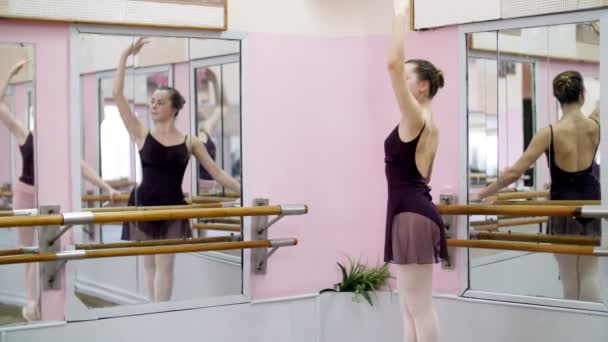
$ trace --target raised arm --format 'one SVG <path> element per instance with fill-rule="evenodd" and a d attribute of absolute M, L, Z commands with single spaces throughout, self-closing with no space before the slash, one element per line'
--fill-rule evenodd
<path fill-rule="evenodd" d="M 30 61 L 26 59 L 22 60 L 21 60 L 11 67 L 5 79 L 0 79 L 0 102 L 4 101 L 9 84 L 12 78 L 19 73 L 19 71 L 23 69 L 23 67 Z"/>
<path fill-rule="evenodd" d="M 424 124 L 424 120 L 422 108 L 408 87 L 405 69 L 405 44 L 407 21 L 409 14 L 409 0 L 394 0 L 394 13 L 391 45 L 388 57 L 388 68 L 393 90 L 401 113 L 401 118 L 400 123 L 405 125 L 412 131 L 417 131 L 421 129 Z"/>
<path fill-rule="evenodd" d="M 203 122 L 203 128 L 207 134 L 211 134 L 212 131 L 220 120 L 224 112 L 222 108 L 228 104 L 228 103 L 224 89 L 220 89 L 219 82 L 215 73 L 208 69 L 206 70 L 207 77 L 212 86 L 214 98 L 215 107 L 208 119 Z"/>
<path fill-rule="evenodd" d="M 546 127 L 538 132 L 532 139 L 528 147 L 524 153 L 514 165 L 508 168 L 498 176 L 498 180 L 481 191 L 477 196 L 476 200 L 481 200 L 491 195 L 495 194 L 500 190 L 508 186 L 518 180 L 543 153 L 549 148 L 550 142 L 550 129 Z"/>
<path fill-rule="evenodd" d="M 17 120 L 15 115 L 10 110 L 5 100 L 7 89 L 12 78 L 24 67 L 28 60 L 22 60 L 15 64 L 10 70 L 6 78 L 0 80 L 0 121 L 16 139 L 19 145 L 23 145 L 27 138 L 29 131 L 21 122 Z"/>
<path fill-rule="evenodd" d="M 210 156 L 208 152 L 200 140 L 196 137 L 192 137 L 192 154 L 196 157 L 199 162 L 211 176 L 215 180 L 223 186 L 235 192 L 240 194 L 241 190 L 241 186 L 234 178 L 230 176 L 216 164 L 214 160 Z"/>
<path fill-rule="evenodd" d="M 26 141 L 29 132 L 21 122 L 16 119 L 14 114 L 10 111 L 8 107 L 5 103 L 0 101 L 0 122 L 5 126 L 6 126 L 10 133 L 15 136 L 18 145 L 23 145 Z"/>
<path fill-rule="evenodd" d="M 121 54 L 116 74 L 113 85 L 112 93 L 114 101 L 119 111 L 122 120 L 131 138 L 140 149 L 143 144 L 147 133 L 145 125 L 139 120 L 133 112 L 124 94 L 124 89 L 125 67 L 127 60 L 130 55 L 136 55 L 147 42 L 143 38 L 139 38 L 136 42 L 132 44 Z"/>

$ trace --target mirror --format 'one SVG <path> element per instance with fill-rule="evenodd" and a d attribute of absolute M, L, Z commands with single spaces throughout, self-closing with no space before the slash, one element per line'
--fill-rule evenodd
<path fill-rule="evenodd" d="M 485 46 L 484 51 L 469 51 L 468 58 L 468 143 L 468 162 L 469 198 L 475 197 L 484 187 L 497 181 L 498 177 L 498 133 L 499 110 L 498 101 L 498 93 L 499 83 L 497 47 L 497 32 L 490 32 L 474 33 L 469 35 L 472 41 Z M 484 229 L 497 223 L 497 215 L 476 215 L 470 217 L 470 224 L 475 230 Z M 485 255 L 492 252 L 479 249 L 469 249 L 470 262 L 474 262 Z"/>
<path fill-rule="evenodd" d="M 240 200 L 240 138 L 240 41 L 167 37 L 153 37 L 117 36 L 81 33 L 78 38 L 81 57 L 80 84 L 82 103 L 83 158 L 94 176 L 83 179 L 82 205 L 97 210 L 143 209 L 156 206 L 214 203 Z M 80 261 L 75 282 L 76 296 L 90 309 L 101 310 L 108 307 L 242 295 L 242 251 L 226 251 L 167 255 L 129 257 Z M 219 236 L 229 240 L 240 237 L 242 226 L 239 218 L 228 218 L 221 220 L 191 220 L 140 222 L 82 227 L 78 233 L 78 243 L 103 248 L 128 243 L 132 246 L 158 240 L 190 240 Z M 119 65 L 125 65 L 122 91 L 113 84 L 119 73 Z M 131 45 L 141 49 L 135 55 L 131 54 L 121 62 L 121 56 Z"/>
<path fill-rule="evenodd" d="M 35 60 L 34 45 L 28 44 L 0 43 L 0 151 L 4 156 L 4 162 L 0 168 L 0 206 L 2 211 L 37 208 L 37 195 L 35 179 L 35 82 Z M 33 263 L 25 264 L 6 265 L 0 268 L 0 325 L 16 324 L 39 320 L 39 300 L 38 265 Z M 37 237 L 37 228 L 33 227 L 21 228 L 0 229 L 0 249 L 7 255 L 16 249 L 21 255 L 21 248 L 38 246 Z"/>
<path fill-rule="evenodd" d="M 240 182 L 241 176 L 241 125 L 240 102 L 240 65 L 239 46 L 233 42 L 196 39 L 190 39 L 190 45 L 191 57 L 190 64 L 192 79 L 194 86 L 194 108 L 195 118 L 194 125 L 196 134 L 216 163 L 236 180 Z M 224 201 L 232 201 L 236 197 L 234 192 L 221 186 L 200 164 L 196 171 L 196 192 L 199 201 L 204 202 L 211 200 L 216 197 Z M 207 237 L 228 236 L 236 232 L 240 231 L 242 223 L 240 217 L 221 219 L 200 219 L 195 225 L 198 237 Z M 240 258 L 242 253 L 238 250 L 220 253 Z M 212 55 L 209 51 L 215 51 Z"/>
<path fill-rule="evenodd" d="M 469 111 L 469 195 L 474 201 L 480 192 L 484 200 L 499 204 L 523 204 L 532 205 L 539 201 L 554 200 L 599 200 L 599 159 L 595 153 L 599 140 L 599 131 L 596 123 L 586 118 L 594 111 L 599 100 L 599 23 L 579 23 L 555 26 L 536 27 L 469 34 L 468 71 Z M 591 257 L 510 251 L 471 249 L 469 253 L 470 290 L 513 296 L 524 296 L 563 299 L 574 301 L 600 302 L 597 259 Z M 472 238 L 484 239 L 515 238 L 571 237 L 569 244 L 584 245 L 597 242 L 601 232 L 599 220 L 582 221 L 571 218 L 471 216 L 469 220 L 469 232 Z M 584 96 L 566 101 L 566 105 L 560 103 L 554 95 L 554 80 L 561 77 L 565 80 L 563 72 L 570 70 L 581 74 L 581 83 L 573 80 L 560 84 L 571 92 L 577 91 L 577 84 L 584 84 Z M 484 129 L 488 125 L 480 117 L 481 99 L 485 99 L 497 94 L 496 103 L 491 102 L 491 108 L 497 111 L 495 140 L 496 146 L 484 139 Z M 546 146 L 546 150 L 538 149 L 538 157 L 524 171 L 514 166 L 526 150 Z M 482 168 L 497 161 L 498 179 L 492 180 Z M 488 186 L 497 181 L 501 184 L 499 193 L 490 193 L 497 188 Z M 556 165 L 570 173 L 560 175 L 556 173 Z M 579 304 L 563 304 L 574 308 Z M 538 143 L 533 142 L 534 136 L 539 137 Z M 563 116 L 564 108 L 570 116 Z M 553 145 L 550 142 L 553 129 Z M 574 186 L 577 190 L 566 190 Z"/>

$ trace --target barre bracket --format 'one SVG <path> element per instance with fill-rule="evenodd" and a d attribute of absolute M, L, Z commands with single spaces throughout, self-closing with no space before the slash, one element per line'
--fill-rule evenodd
<path fill-rule="evenodd" d="M 454 215 L 443 215 L 442 218 L 444 222 L 445 226 L 446 239 L 452 238 L 455 233 L 455 223 L 456 219 Z M 449 270 L 455 270 L 455 264 L 453 261 L 455 252 L 455 248 L 451 247 L 448 247 L 447 256 L 447 260 L 442 261 L 442 269 Z M 443 205 L 451 205 L 455 203 L 455 195 L 441 194 L 440 197 L 440 203 Z"/>
<path fill-rule="evenodd" d="M 281 214 L 269 221 L 268 216 L 256 216 L 252 217 L 252 240 L 268 240 L 268 231 L 270 227 L 284 217 L 285 215 Z M 265 274 L 267 267 L 267 260 L 282 246 L 273 246 L 269 252 L 269 248 L 257 248 L 252 250 L 252 272 L 258 274 Z M 269 199 L 258 199 L 253 200 L 253 206 L 269 206 Z"/>
<path fill-rule="evenodd" d="M 43 229 L 39 229 L 39 237 L 40 253 L 56 253 L 60 252 L 60 241 L 59 237 L 65 233 L 70 228 L 62 230 L 60 226 L 57 225 L 53 226 L 47 226 Z M 53 290 L 61 288 L 61 279 L 58 275 L 61 268 L 65 265 L 65 261 L 58 260 L 60 261 L 45 262 L 41 263 L 40 271 L 44 290 Z M 45 215 L 60 214 L 60 206 L 40 206 L 40 214 Z"/>

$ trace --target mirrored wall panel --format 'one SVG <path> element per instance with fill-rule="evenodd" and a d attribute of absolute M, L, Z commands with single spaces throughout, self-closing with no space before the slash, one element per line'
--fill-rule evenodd
<path fill-rule="evenodd" d="M 78 37 L 81 60 L 80 80 L 83 142 L 82 207 L 97 211 L 147 210 L 157 208 L 181 209 L 214 205 L 224 202 L 241 202 L 241 102 L 240 41 L 167 37 L 115 36 L 83 33 Z M 91 309 L 102 310 L 106 307 L 233 296 L 242 294 L 242 255 L 240 251 L 190 253 L 79 261 L 75 285 L 77 297 Z M 88 248 L 126 247 L 163 243 L 191 243 L 208 241 L 232 241 L 241 238 L 242 225 L 239 217 L 211 220 L 194 219 L 190 220 L 131 222 L 80 227 L 77 234 L 78 243 Z"/>
<path fill-rule="evenodd" d="M 571 201 L 600 201 L 599 123 L 598 119 L 600 54 L 598 22 L 572 24 L 474 33 L 468 35 L 468 99 L 469 203 L 519 204 L 524 205 L 554 205 Z M 470 289 L 479 292 L 538 298 L 566 299 L 575 307 L 577 302 L 600 302 L 598 259 L 593 257 L 512 251 L 469 249 Z M 469 234 L 471 239 L 482 239 L 577 245 L 598 245 L 601 234 L 600 220 L 532 216 L 478 216 L 469 217 Z"/>
<path fill-rule="evenodd" d="M 35 100 L 35 48 L 32 44 L 22 43 L 0 43 L 0 152 L 3 161 L 0 165 L 0 213 L 8 214 L 15 210 L 37 208 L 36 171 L 35 145 L 37 128 L 35 124 L 36 113 Z M 40 319 L 39 310 L 40 292 L 38 272 L 39 268 L 36 263 L 7 265 L 0 268 L 0 325 L 20 324 Z M 18 228 L 0 229 L 0 247 L 4 255 L 21 254 L 24 249 L 38 248 L 37 227 L 20 227 Z"/>

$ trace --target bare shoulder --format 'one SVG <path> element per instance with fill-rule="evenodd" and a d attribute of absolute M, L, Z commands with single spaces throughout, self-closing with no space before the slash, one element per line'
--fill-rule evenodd
<path fill-rule="evenodd" d="M 429 128 L 429 135 L 434 139 L 438 139 L 439 137 L 439 127 L 432 121 L 430 121 Z"/>
<path fill-rule="evenodd" d="M 194 135 L 188 135 L 189 138 L 191 142 L 191 146 L 196 146 L 194 145 L 202 144 L 202 142 L 198 136 Z"/>
<path fill-rule="evenodd" d="M 535 142 L 536 144 L 540 144 L 548 146 L 550 144 L 551 138 L 551 134 L 552 130 L 560 130 L 560 128 L 555 125 L 551 126 L 547 126 L 540 129 L 533 135 L 532 142 Z"/>
<path fill-rule="evenodd" d="M 536 132 L 536 135 L 550 135 L 550 133 L 552 129 L 552 127 L 555 128 L 555 125 L 551 126 L 546 126 L 540 129 Z"/>

